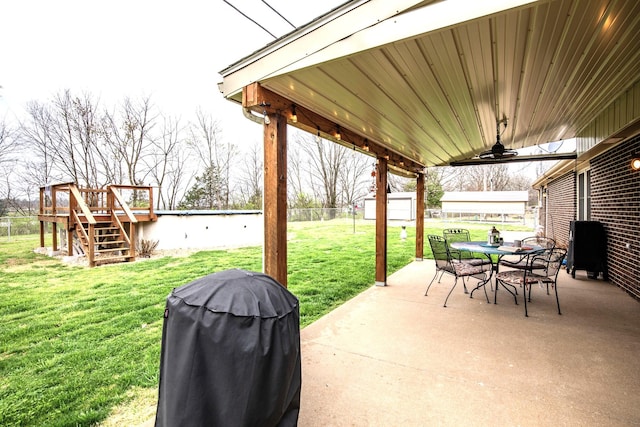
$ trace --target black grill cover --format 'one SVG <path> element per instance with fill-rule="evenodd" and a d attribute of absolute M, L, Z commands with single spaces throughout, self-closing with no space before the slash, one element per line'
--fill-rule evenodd
<path fill-rule="evenodd" d="M 297 426 L 300 401 L 301 373 L 299 316 L 299 303 L 297 298 L 270 276 L 265 274 L 235 269 L 212 274 L 175 289 L 167 298 L 161 348 L 159 395 L 155 426 L 159 427 L 196 426 Z"/>

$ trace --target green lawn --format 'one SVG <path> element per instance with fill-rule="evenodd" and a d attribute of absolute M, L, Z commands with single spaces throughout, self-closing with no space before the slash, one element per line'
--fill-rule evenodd
<path fill-rule="evenodd" d="M 38 243 L 38 235 L 0 241 L 0 290 L 3 296 L 0 307 L 0 426 L 89 426 L 103 421 L 115 406 L 130 398 L 130 389 L 157 389 L 163 313 L 166 299 L 171 290 L 204 275 L 231 268 L 261 271 L 261 248 L 257 247 L 219 251 L 202 251 L 186 257 L 166 257 L 92 268 L 72 266 L 33 252 Z M 289 224 L 288 261 L 288 289 L 300 299 L 301 326 L 307 325 L 372 285 L 375 279 L 375 225 L 371 222 L 358 222 L 354 233 L 353 225 L 342 220 L 338 222 L 295 223 Z M 389 226 L 388 275 L 410 263 L 415 256 L 415 230 L 409 227 L 407 241 L 400 240 L 400 226 Z M 487 224 L 467 225 L 476 240 L 485 239 Z M 441 230 L 453 224 L 428 224 L 425 234 L 441 234 Z M 425 257 L 430 253 L 426 242 Z"/>

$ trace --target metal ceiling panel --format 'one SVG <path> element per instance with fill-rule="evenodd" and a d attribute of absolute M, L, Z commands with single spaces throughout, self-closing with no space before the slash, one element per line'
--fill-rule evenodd
<path fill-rule="evenodd" d="M 258 80 L 261 85 L 357 134 L 383 145 L 392 151 L 426 166 L 447 164 L 452 161 L 468 159 L 492 146 L 496 138 L 496 120 L 508 117 L 508 125 L 500 137 L 507 147 L 520 148 L 573 137 L 592 123 L 611 101 L 640 78 L 640 2 L 633 0 L 544 0 L 407 37 L 407 31 L 402 32 L 402 39 L 393 40 L 388 30 L 377 33 L 373 30 L 393 28 L 393 17 L 356 31 L 338 42 L 341 53 L 351 41 L 355 47 L 351 54 L 280 74 L 266 70 L 264 75 L 276 76 Z M 406 10 L 398 10 L 398 21 L 401 17 L 415 29 L 415 17 L 424 16 L 444 2 L 425 2 Z M 366 38 L 375 33 L 375 40 L 389 40 L 386 44 L 371 48 L 376 44 Z M 363 26 L 363 18 L 353 20 Z M 356 47 L 369 46 L 364 51 Z"/>

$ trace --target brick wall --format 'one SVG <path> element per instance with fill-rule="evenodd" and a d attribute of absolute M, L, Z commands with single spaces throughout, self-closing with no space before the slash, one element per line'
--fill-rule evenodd
<path fill-rule="evenodd" d="M 570 222 L 575 219 L 576 211 L 576 189 L 575 172 L 570 172 L 548 184 L 546 200 L 543 203 L 546 212 L 543 224 L 545 228 L 545 236 L 553 238 L 556 242 L 557 246 L 568 248 L 570 226 Z"/>
<path fill-rule="evenodd" d="M 640 136 L 636 136 L 629 141 L 614 148 L 591 160 L 591 220 L 602 222 L 607 232 L 608 243 L 607 248 L 608 273 L 610 281 L 640 299 L 640 171 L 633 171 L 630 166 L 631 154 L 640 152 Z"/>

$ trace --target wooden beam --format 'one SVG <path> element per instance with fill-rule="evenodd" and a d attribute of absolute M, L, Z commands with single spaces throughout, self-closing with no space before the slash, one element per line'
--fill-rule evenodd
<path fill-rule="evenodd" d="M 263 210 L 264 216 L 264 261 L 263 268 L 265 273 L 276 280 L 285 287 L 287 287 L 287 142 L 286 135 L 287 131 L 286 118 L 280 114 L 269 114 L 269 123 L 264 125 L 264 206 Z"/>
<path fill-rule="evenodd" d="M 68 225 L 64 228 L 66 228 L 67 236 L 67 255 L 69 256 L 73 256 L 73 229 L 71 229 Z"/>
<path fill-rule="evenodd" d="M 58 223 L 54 222 L 52 224 L 52 251 L 55 252 L 58 250 L 57 230 L 57 224 Z"/>
<path fill-rule="evenodd" d="M 110 211 L 116 210 L 115 201 L 117 201 L 121 208 L 124 212 L 127 218 L 128 222 L 137 223 L 138 221 L 136 217 L 131 210 L 126 201 L 115 186 L 108 186 L 107 189 L 108 193 L 107 194 L 107 206 Z"/>
<path fill-rule="evenodd" d="M 425 177 L 423 173 L 417 174 L 416 190 L 416 242 L 415 257 L 417 261 L 422 261 L 424 254 L 424 199 Z"/>
<path fill-rule="evenodd" d="M 69 198 L 75 198 L 74 206 L 78 206 L 86 218 L 87 222 L 93 225 L 97 223 L 89 207 L 85 202 L 79 190 L 75 184 L 71 185 L 70 183 L 69 188 Z"/>
<path fill-rule="evenodd" d="M 403 171 L 412 176 L 423 171 L 424 166 L 418 162 L 400 154 L 389 150 L 378 142 L 353 131 L 346 126 L 342 126 L 332 119 L 320 115 L 304 107 L 297 105 L 293 101 L 262 87 L 257 83 L 245 87 L 243 94 L 243 107 L 247 108 L 259 115 L 266 113 L 283 115 L 287 120 L 288 124 L 313 134 L 318 134 L 322 137 L 372 156 L 386 158 L 388 164 L 394 167 L 398 172 Z M 294 108 L 296 118 L 294 122 L 293 115 Z M 337 134 L 338 128 L 340 132 L 339 140 Z"/>
<path fill-rule="evenodd" d="M 385 286 L 387 275 L 387 178 L 388 166 L 386 158 L 379 158 L 377 162 L 376 187 L 376 265 L 375 284 L 378 286 Z"/>

